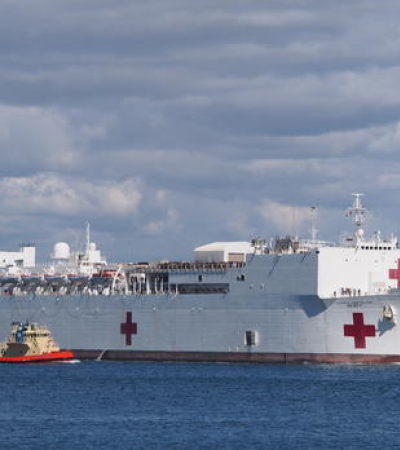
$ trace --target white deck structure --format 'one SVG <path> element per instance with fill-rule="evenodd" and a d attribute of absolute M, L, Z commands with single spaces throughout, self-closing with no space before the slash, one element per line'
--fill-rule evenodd
<path fill-rule="evenodd" d="M 32 268 L 35 266 L 35 256 L 36 250 L 34 244 L 22 244 L 20 250 L 15 252 L 11 251 L 0 251 L 0 268 L 11 268 L 15 267 Z"/>
<path fill-rule="evenodd" d="M 194 258 L 196 262 L 244 262 L 248 254 L 254 253 L 254 247 L 248 242 L 215 242 L 196 248 L 194 251 Z"/>

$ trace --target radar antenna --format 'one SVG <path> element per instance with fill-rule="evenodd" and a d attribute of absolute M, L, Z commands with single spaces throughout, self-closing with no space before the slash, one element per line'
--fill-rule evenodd
<path fill-rule="evenodd" d="M 352 219 L 355 226 L 355 234 L 357 241 L 362 240 L 364 233 L 364 231 L 362 227 L 365 222 L 368 211 L 363 206 L 361 201 L 361 197 L 365 194 L 359 193 L 353 193 L 354 200 L 352 206 L 346 210 L 346 217 L 350 217 Z"/>

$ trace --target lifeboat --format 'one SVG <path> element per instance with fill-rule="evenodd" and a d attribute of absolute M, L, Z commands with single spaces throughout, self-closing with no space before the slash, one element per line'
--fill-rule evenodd
<path fill-rule="evenodd" d="M 116 270 L 102 270 L 100 274 L 101 277 L 106 278 L 113 278 L 115 276 L 116 272 Z"/>
<path fill-rule="evenodd" d="M 19 282 L 20 284 L 21 279 L 19 276 L 15 275 L 5 275 L 0 278 L 0 284 L 3 285 L 17 285 Z"/>
<path fill-rule="evenodd" d="M 74 284 L 88 284 L 88 283 L 90 279 L 87 275 L 75 274 L 68 274 L 67 277 L 68 281 Z"/>
<path fill-rule="evenodd" d="M 103 270 L 100 272 L 96 273 L 92 275 L 91 281 L 92 285 L 111 285 L 111 284 L 116 273 L 116 270 Z"/>
<path fill-rule="evenodd" d="M 62 361 L 68 361 L 74 359 L 73 351 L 68 350 L 60 350 L 59 346 L 54 342 L 48 329 L 35 323 L 27 322 L 23 323 L 19 322 L 13 322 L 10 337 L 4 342 L 0 344 L 0 363 L 38 363 Z"/>
<path fill-rule="evenodd" d="M 44 283 L 44 275 L 40 274 L 22 274 L 21 277 L 22 283 L 25 285 L 40 285 Z"/>
<path fill-rule="evenodd" d="M 45 280 L 48 284 L 56 286 L 59 286 L 67 284 L 67 275 L 55 274 L 49 275 L 51 274 L 46 274 L 44 277 Z"/>

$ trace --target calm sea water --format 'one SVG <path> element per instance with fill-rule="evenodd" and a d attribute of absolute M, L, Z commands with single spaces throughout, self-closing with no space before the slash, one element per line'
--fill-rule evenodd
<path fill-rule="evenodd" d="M 155 450 L 190 449 L 371 449 L 400 448 L 400 366 L 328 366 L 306 365 L 297 366 L 212 364 L 115 363 L 94 362 L 90 363 L 18 366 L 0 365 L 1 394 L 0 399 L 0 449 L 52 449 L 56 450 L 119 449 Z"/>

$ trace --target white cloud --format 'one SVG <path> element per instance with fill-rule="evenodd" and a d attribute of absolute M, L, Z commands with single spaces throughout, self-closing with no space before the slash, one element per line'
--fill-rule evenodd
<path fill-rule="evenodd" d="M 155 235 L 159 235 L 164 233 L 169 230 L 174 229 L 176 230 L 180 228 L 179 224 L 179 220 L 180 216 L 178 211 L 173 209 L 168 209 L 166 213 L 166 217 L 160 220 L 155 220 L 151 221 L 145 226 L 145 230 L 148 234 Z"/>
<path fill-rule="evenodd" d="M 138 209 L 142 196 L 137 180 L 127 180 L 119 182 L 101 181 L 92 181 L 74 178 L 61 177 L 48 173 L 27 177 L 8 177 L 0 179 L 0 189 L 2 193 L 0 204 L 4 211 L 39 215 L 44 213 L 65 216 L 117 216 L 122 217 L 134 214 Z"/>
<path fill-rule="evenodd" d="M 263 200 L 258 209 L 263 218 L 267 221 L 274 230 L 268 230 L 279 233 L 297 234 L 301 232 L 304 232 L 305 224 L 310 221 L 311 217 L 310 208 L 284 204 L 270 200 Z"/>

